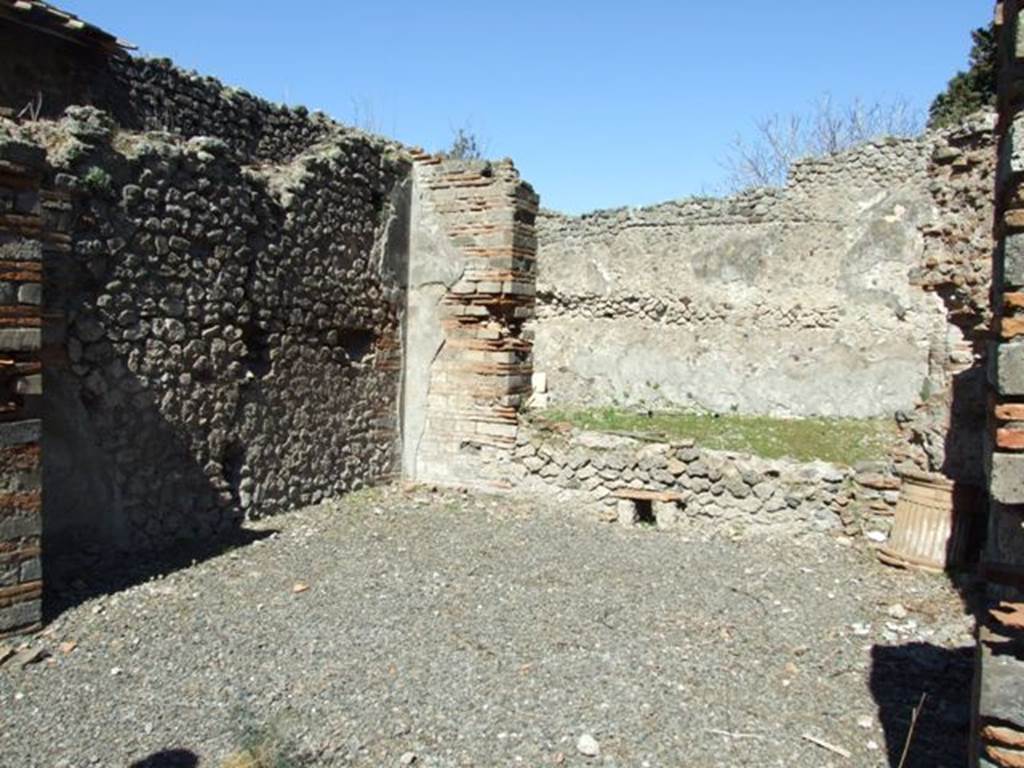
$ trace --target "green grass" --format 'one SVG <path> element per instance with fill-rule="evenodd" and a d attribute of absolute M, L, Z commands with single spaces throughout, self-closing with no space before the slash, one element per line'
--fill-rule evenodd
<path fill-rule="evenodd" d="M 631 434 L 663 440 L 693 439 L 698 445 L 710 449 L 748 453 L 768 458 L 788 457 L 800 461 L 821 460 L 838 464 L 851 465 L 859 461 L 883 459 L 897 437 L 896 425 L 889 419 L 835 419 L 829 418 L 785 419 L 762 416 L 684 412 L 637 412 L 613 408 L 583 410 L 549 409 L 536 414 L 535 419 L 548 422 L 565 422 L 587 430 Z"/>

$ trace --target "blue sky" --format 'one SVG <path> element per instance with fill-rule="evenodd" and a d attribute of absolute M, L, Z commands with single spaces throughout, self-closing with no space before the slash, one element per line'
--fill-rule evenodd
<path fill-rule="evenodd" d="M 990 21 L 993 4 L 987 0 L 780 0 L 635 0 L 628 2 L 533 0 L 428 2 L 424 0 L 268 2 L 232 0 L 57 0 L 58 4 L 138 45 L 142 53 L 163 56 L 269 99 L 318 108 L 345 122 L 372 122 L 380 132 L 431 150 L 449 145 L 454 129 L 466 126 L 482 139 L 489 157 L 510 156 L 541 195 L 544 206 L 571 212 L 623 205 L 641 205 L 720 189 L 725 175 L 720 163 L 736 133 L 750 134 L 754 120 L 767 114 L 800 111 L 826 93 L 836 102 L 904 98 L 923 109 L 956 70 L 966 67 L 970 30 Z"/>

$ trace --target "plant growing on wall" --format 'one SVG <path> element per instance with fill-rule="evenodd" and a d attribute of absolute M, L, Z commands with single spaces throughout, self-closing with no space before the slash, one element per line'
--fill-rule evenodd
<path fill-rule="evenodd" d="M 97 166 L 91 166 L 84 175 L 82 180 L 87 189 L 95 193 L 109 194 L 112 190 L 112 178 L 108 172 Z"/>
<path fill-rule="evenodd" d="M 465 128 L 457 128 L 454 133 L 452 144 L 440 153 L 444 157 L 457 160 L 476 160 L 483 159 L 483 147 L 476 134 Z"/>

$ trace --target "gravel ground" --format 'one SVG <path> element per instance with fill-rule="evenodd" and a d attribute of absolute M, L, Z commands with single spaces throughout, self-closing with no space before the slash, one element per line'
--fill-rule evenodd
<path fill-rule="evenodd" d="M 261 742 L 287 765 L 419 766 L 590 765 L 643 766 L 886 766 L 898 764 L 912 707 L 927 693 L 906 766 L 961 766 L 967 727 L 971 637 L 959 598 L 944 578 L 886 569 L 865 552 L 821 535 L 799 541 L 698 539 L 681 533 L 603 525 L 523 500 L 388 489 L 281 516 L 255 527 L 277 530 L 268 537 L 113 593 L 85 600 L 63 612 L 30 647 L 50 651 L 51 658 L 26 666 L 13 659 L 0 667 L 0 763 L 4 766 L 223 766 L 241 747 Z M 850 753 L 849 757 L 805 739 L 806 734 Z"/>

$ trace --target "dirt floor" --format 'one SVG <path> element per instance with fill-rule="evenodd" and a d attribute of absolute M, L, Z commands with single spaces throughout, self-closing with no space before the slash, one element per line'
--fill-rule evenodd
<path fill-rule="evenodd" d="M 965 766 L 971 662 L 971 623 L 947 578 L 889 570 L 858 545 L 815 534 L 797 541 L 760 538 L 732 540 L 605 524 L 526 500 L 393 489 L 360 494 L 257 524 L 248 542 L 155 578 L 163 564 L 136 561 L 100 581 L 87 561 L 53 580 L 52 623 L 24 649 L 0 667 L 0 766 L 241 766 L 255 756 L 259 766 L 585 766 L 898 766 L 913 709 L 925 697 L 905 766 Z"/>

